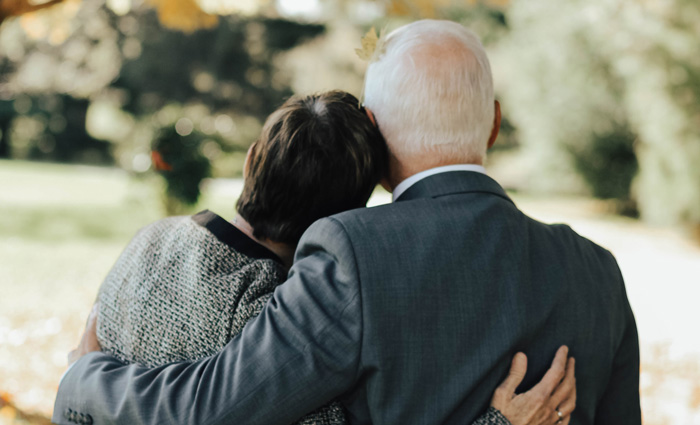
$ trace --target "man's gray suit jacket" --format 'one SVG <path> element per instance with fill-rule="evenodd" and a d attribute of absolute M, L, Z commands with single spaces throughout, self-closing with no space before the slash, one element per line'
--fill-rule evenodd
<path fill-rule="evenodd" d="M 523 351 L 529 356 L 528 372 L 521 389 L 529 388 L 544 374 L 558 346 L 567 344 L 576 360 L 578 402 L 570 424 L 640 424 L 638 339 L 635 323 L 617 264 L 611 253 L 574 233 L 567 225 L 545 225 L 522 214 L 494 180 L 477 172 L 459 171 L 434 175 L 414 184 L 393 204 L 351 211 L 318 221 L 303 236 L 288 281 L 279 287 L 269 303 L 221 353 L 201 361 L 149 369 L 133 365 L 126 366 L 101 353 L 90 353 L 77 362 L 65 376 L 59 388 L 53 420 L 58 423 L 70 423 L 65 417 L 90 418 L 94 423 L 155 424 L 287 424 L 327 402 L 339 397 L 352 424 L 466 424 L 487 409 L 493 391 L 505 376 L 514 352 Z"/>

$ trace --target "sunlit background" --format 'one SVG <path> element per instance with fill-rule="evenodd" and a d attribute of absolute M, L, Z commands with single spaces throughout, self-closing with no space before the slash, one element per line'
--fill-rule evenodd
<path fill-rule="evenodd" d="M 48 423 L 60 375 L 66 367 L 66 353 L 75 346 L 98 287 L 124 245 L 138 228 L 165 215 L 189 213 L 208 208 L 231 220 L 241 185 L 240 177 L 245 151 L 258 135 L 265 117 L 292 94 L 341 89 L 360 95 L 365 64 L 354 54 L 362 35 L 372 27 L 389 30 L 418 18 L 444 18 L 464 23 L 480 34 L 489 53 L 504 114 L 503 131 L 486 167 L 502 183 L 524 211 L 545 222 L 568 222 L 581 234 L 612 250 L 621 266 L 639 329 L 642 351 L 642 399 L 645 425 L 700 425 L 700 417 L 700 147 L 700 3 L 696 0 L 385 0 L 50 0 L 0 0 L 0 424 Z M 377 190 L 371 204 L 389 202 L 388 194 Z"/>

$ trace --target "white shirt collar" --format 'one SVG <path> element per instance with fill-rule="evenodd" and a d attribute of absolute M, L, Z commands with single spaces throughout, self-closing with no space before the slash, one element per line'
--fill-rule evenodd
<path fill-rule="evenodd" d="M 453 165 L 443 166 L 422 171 L 407 178 L 397 185 L 393 191 L 392 196 L 392 201 L 394 201 L 400 197 L 407 189 L 419 181 L 430 176 L 446 172 L 457 171 L 471 171 L 486 174 L 486 170 L 483 166 L 475 164 L 457 164 Z"/>

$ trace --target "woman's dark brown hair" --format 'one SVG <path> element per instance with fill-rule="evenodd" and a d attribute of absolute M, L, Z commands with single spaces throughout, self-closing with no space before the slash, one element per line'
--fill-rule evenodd
<path fill-rule="evenodd" d="M 260 139 L 253 146 L 243 191 L 237 203 L 238 213 L 253 226 L 255 237 L 296 245 L 304 231 L 316 220 L 350 209 L 363 207 L 380 179 L 385 173 L 388 157 L 386 145 L 378 129 L 367 116 L 363 108 L 358 107 L 358 100 L 353 95 L 340 91 L 333 91 L 315 95 L 290 98 L 266 120 Z"/>

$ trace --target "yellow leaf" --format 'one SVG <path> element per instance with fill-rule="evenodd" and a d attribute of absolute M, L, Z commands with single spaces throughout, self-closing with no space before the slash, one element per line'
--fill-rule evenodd
<path fill-rule="evenodd" d="M 388 4 L 387 10 L 387 14 L 391 16 L 409 16 L 414 15 L 412 8 L 404 1 L 400 0 L 391 0 Z"/>
<path fill-rule="evenodd" d="M 361 41 L 362 49 L 354 49 L 360 59 L 368 61 L 372 58 L 377 47 L 377 44 L 379 39 L 376 32 L 374 26 L 362 37 Z"/>
<path fill-rule="evenodd" d="M 218 16 L 207 13 L 201 9 L 196 0 L 149 0 L 147 1 L 157 9 L 159 20 L 164 27 L 190 33 L 199 29 L 205 29 L 215 27 L 218 23 Z"/>
<path fill-rule="evenodd" d="M 0 418 L 4 418 L 9 420 L 13 420 L 17 418 L 17 413 L 15 409 L 10 406 L 7 406 L 0 408 Z"/>
<path fill-rule="evenodd" d="M 0 21 L 1 21 L 8 17 L 14 16 L 18 16 L 37 11 L 54 5 L 64 0 L 50 0 L 42 3 L 36 4 L 33 2 L 26 0 L 4 0 L 0 2 Z"/>
<path fill-rule="evenodd" d="M 446 13 L 449 13 L 450 7 L 459 8 L 471 8 L 481 4 L 485 4 L 497 7 L 506 7 L 510 2 L 510 0 L 389 0 L 384 2 L 387 14 L 391 16 L 396 16 L 418 18 L 444 18 Z"/>
<path fill-rule="evenodd" d="M 509 6 L 510 2 L 510 0 L 490 0 L 489 2 L 491 6 L 502 8 Z"/>

